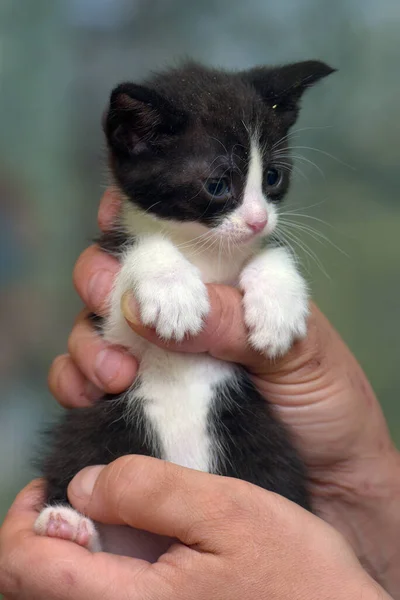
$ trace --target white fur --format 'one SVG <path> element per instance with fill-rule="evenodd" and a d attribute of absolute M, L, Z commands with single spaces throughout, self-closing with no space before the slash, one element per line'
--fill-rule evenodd
<path fill-rule="evenodd" d="M 293 341 L 306 335 L 308 311 L 308 297 L 307 288 L 304 280 L 297 270 L 293 259 L 287 250 L 283 248 L 274 248 L 265 250 L 251 261 L 242 272 L 240 279 L 240 286 L 244 293 L 243 299 L 245 314 L 245 320 L 250 333 L 250 342 L 254 348 L 263 352 L 272 358 L 286 353 L 292 345 Z"/>
<path fill-rule="evenodd" d="M 128 250 L 123 258 L 123 266 L 117 285 L 117 296 L 127 291 L 133 291 L 140 308 L 141 321 L 144 325 L 155 328 L 160 337 L 180 341 L 187 335 L 196 335 L 200 331 L 203 319 L 208 314 L 209 304 L 206 289 L 198 269 L 183 257 L 172 243 L 162 235 L 146 236 L 139 240 L 133 247 Z"/>
<path fill-rule="evenodd" d="M 40 535 L 60 538 L 79 543 L 93 552 L 99 552 L 101 547 L 99 535 L 92 520 L 83 516 L 82 514 L 67 506 L 54 506 L 44 508 L 39 515 L 35 522 L 34 527 L 35 532 Z"/>
<path fill-rule="evenodd" d="M 136 237 L 135 245 L 127 250 L 122 259 L 122 268 L 116 280 L 110 306 L 110 316 L 105 327 L 105 339 L 129 347 L 140 360 L 140 389 L 128 392 L 128 403 L 133 414 L 140 398 L 145 398 L 143 409 L 151 424 L 148 434 L 152 440 L 152 429 L 161 444 L 160 452 L 164 459 L 201 470 L 209 470 L 214 461 L 207 425 L 207 419 L 214 386 L 231 376 L 233 367 L 204 355 L 179 354 L 160 350 L 137 336 L 128 326 L 121 312 L 121 298 L 127 292 L 132 291 L 139 305 L 142 322 L 154 327 L 163 338 L 179 340 L 199 332 L 209 309 L 204 282 L 238 283 L 244 293 L 244 309 L 251 345 L 273 358 L 287 351 L 295 339 L 305 334 L 307 314 L 307 288 L 289 252 L 283 248 L 273 248 L 259 251 L 260 241 L 275 228 L 277 220 L 276 209 L 262 193 L 262 158 L 256 137 L 252 137 L 249 167 L 243 203 L 217 227 L 211 230 L 198 223 L 176 223 L 159 219 L 134 207 L 126 201 L 122 218 L 123 225 Z M 256 236 L 249 225 L 269 217 L 262 235 Z M 225 242 L 228 238 L 235 243 L 228 246 Z"/>
<path fill-rule="evenodd" d="M 110 316 L 105 326 L 105 338 L 115 343 L 122 343 L 133 349 L 136 356 L 140 357 L 140 390 L 134 389 L 127 394 L 129 408 L 135 407 L 140 398 L 145 398 L 144 410 L 161 444 L 161 455 L 167 460 L 186 466 L 206 471 L 211 468 L 213 460 L 207 428 L 207 417 L 214 386 L 224 380 L 232 372 L 232 367 L 205 355 L 196 356 L 163 351 L 139 338 L 127 325 L 120 308 L 121 298 L 126 292 L 133 291 L 139 306 L 142 321 L 148 325 L 154 326 L 160 335 L 167 339 L 183 339 L 184 335 L 198 333 L 209 308 L 207 293 L 199 270 L 184 257 L 169 240 L 159 234 L 142 238 L 124 254 L 121 270 L 117 278 L 111 300 Z"/>
<path fill-rule="evenodd" d="M 155 327 L 160 336 L 166 339 L 182 340 L 185 336 L 198 334 L 209 311 L 209 305 L 205 283 L 216 282 L 239 285 L 244 293 L 244 308 L 251 344 L 272 358 L 288 350 L 293 340 L 306 334 L 307 288 L 290 254 L 283 248 L 267 249 L 259 253 L 262 238 L 274 230 L 277 220 L 276 209 L 262 193 L 262 159 L 256 138 L 252 138 L 248 176 L 242 205 L 225 219 L 221 225 L 211 230 L 198 223 L 176 223 L 159 219 L 134 207 L 129 202 L 125 203 L 122 216 L 122 226 L 136 238 L 134 245 L 126 250 L 110 301 L 110 313 L 104 328 L 105 339 L 113 343 L 125 345 L 140 361 L 139 376 L 140 386 L 127 391 L 128 417 L 137 418 L 136 408 L 141 405 L 147 418 L 147 437 L 164 459 L 188 467 L 205 471 L 213 470 L 216 450 L 220 454 L 223 449 L 212 448 L 207 420 L 215 387 L 233 376 L 234 367 L 205 355 L 181 354 L 161 350 L 135 334 L 128 325 L 121 311 L 121 300 L 125 293 L 132 292 L 138 304 L 143 323 Z M 255 235 L 252 224 L 269 219 L 261 235 Z M 45 531 L 47 517 L 40 515 L 36 531 Z"/>
<path fill-rule="evenodd" d="M 233 367 L 204 355 L 183 355 L 163 352 L 150 347 L 142 361 L 139 374 L 141 382 L 139 395 L 152 400 L 144 405 L 144 409 L 146 414 L 156 431 L 161 442 L 162 456 L 169 461 L 191 468 L 204 471 L 211 471 L 215 465 L 215 457 L 208 432 L 207 419 L 214 388 L 232 375 Z M 135 392 L 129 399 L 130 403 L 135 403 Z"/>
<path fill-rule="evenodd" d="M 275 206 L 269 202 L 263 193 L 262 185 L 263 181 L 263 168 L 262 157 L 256 135 L 251 138 L 249 166 L 243 201 L 237 209 L 231 213 L 217 229 L 223 234 L 230 236 L 232 242 L 242 243 L 244 241 L 249 240 L 254 242 L 254 235 L 251 226 L 261 221 L 267 220 L 266 227 L 259 233 L 265 237 L 270 234 L 275 229 L 277 222 L 277 214 Z"/>

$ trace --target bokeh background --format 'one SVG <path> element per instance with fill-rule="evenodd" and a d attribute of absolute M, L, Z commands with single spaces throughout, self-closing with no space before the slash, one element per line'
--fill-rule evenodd
<path fill-rule="evenodd" d="M 67 336 L 80 305 L 70 278 L 75 259 L 96 232 L 97 203 L 107 182 L 100 119 L 111 87 L 121 80 L 137 79 L 186 55 L 213 65 L 235 68 L 320 57 L 340 70 L 307 94 L 293 143 L 297 169 L 287 206 L 293 224 L 287 230 L 300 254 L 316 300 L 341 333 L 363 365 L 381 401 L 396 443 L 400 444 L 400 328 L 399 311 L 400 289 L 400 73 L 399 69 L 400 3 L 394 0 L 210 0 L 0 0 L 0 504 L 0 520 L 18 490 L 33 476 L 30 462 L 39 430 L 58 410 L 47 390 L 46 373 L 54 355 L 65 351 Z"/>

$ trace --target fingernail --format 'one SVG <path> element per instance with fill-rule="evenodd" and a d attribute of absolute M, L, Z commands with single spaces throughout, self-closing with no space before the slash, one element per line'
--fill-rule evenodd
<path fill-rule="evenodd" d="M 95 484 L 101 472 L 104 468 L 104 465 L 99 465 L 97 466 L 93 466 L 87 467 L 80 471 L 72 480 L 69 487 L 69 491 L 75 496 L 82 499 L 87 499 L 91 497 Z"/>
<path fill-rule="evenodd" d="M 135 325 L 141 325 L 139 313 L 139 309 L 136 301 L 134 297 L 130 292 L 126 292 L 122 297 L 121 302 L 121 309 L 124 316 L 129 322 Z"/>
<path fill-rule="evenodd" d="M 101 382 L 106 386 L 118 376 L 121 370 L 123 357 L 123 353 L 114 349 L 107 348 L 101 351 L 96 358 L 95 365 L 95 373 Z"/>
<path fill-rule="evenodd" d="M 109 294 L 112 287 L 114 274 L 109 270 L 105 269 L 101 269 L 94 274 L 89 281 L 88 288 L 88 292 L 89 300 L 91 307 L 102 305 L 106 300 Z"/>

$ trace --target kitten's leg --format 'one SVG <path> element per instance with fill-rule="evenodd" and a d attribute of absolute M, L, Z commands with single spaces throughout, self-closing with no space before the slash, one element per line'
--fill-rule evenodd
<path fill-rule="evenodd" d="M 70 507 L 59 505 L 57 506 L 49 506 L 43 509 L 37 519 L 34 525 L 35 532 L 40 535 L 72 541 L 77 544 L 82 546 L 93 552 L 97 552 L 101 551 L 100 539 L 98 533 L 92 520 L 84 516 Z"/>
<path fill-rule="evenodd" d="M 180 341 L 187 335 L 196 335 L 201 329 L 203 321 L 209 310 L 209 304 L 206 287 L 202 281 L 200 271 L 187 260 L 169 240 L 160 235 L 140 237 L 134 245 L 126 251 L 122 258 L 122 267 L 117 279 L 112 296 L 110 310 L 111 314 L 105 325 L 104 334 L 107 340 L 135 348 L 135 344 L 132 338 L 132 332 L 125 323 L 120 308 L 121 299 L 126 292 L 132 291 L 140 309 L 140 316 L 144 325 L 155 328 L 160 337 Z"/>
<path fill-rule="evenodd" d="M 268 248 L 254 258 L 243 270 L 240 279 L 240 286 L 244 293 L 243 299 L 246 323 L 250 334 L 250 342 L 254 348 L 266 353 L 271 358 L 285 354 L 289 349 L 294 341 L 305 336 L 307 331 L 308 303 L 308 296 L 306 283 L 298 271 L 292 256 L 286 248 Z"/>

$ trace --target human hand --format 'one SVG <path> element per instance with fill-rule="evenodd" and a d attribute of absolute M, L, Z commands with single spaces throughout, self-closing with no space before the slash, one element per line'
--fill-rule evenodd
<path fill-rule="evenodd" d="M 141 560 L 101 553 L 93 554 L 78 545 L 35 535 L 32 528 L 43 496 L 43 487 L 37 481 L 21 492 L 7 516 L 0 533 L 0 590 L 11 600 L 77 600 L 125 598 L 129 600 L 177 600 L 190 598 L 194 600 L 251 600 L 255 598 L 273 600 L 346 600 L 353 598 L 376 600 L 390 598 L 364 571 L 342 536 L 322 520 L 283 498 L 243 481 L 207 474 L 148 457 L 130 456 L 118 459 L 106 467 L 89 467 L 80 472 L 69 485 L 69 499 L 75 508 L 101 523 L 122 524 L 178 539 L 176 543 L 153 564 Z"/>
<path fill-rule="evenodd" d="M 392 444 L 380 407 L 366 378 L 350 351 L 317 308 L 312 306 L 307 339 L 297 343 L 285 357 L 272 363 L 248 347 L 240 291 L 224 286 L 208 285 L 211 311 L 201 335 L 177 345 L 168 343 L 168 349 L 191 352 L 208 352 L 217 358 L 240 363 L 246 366 L 258 387 L 268 400 L 274 404 L 281 417 L 295 433 L 303 457 L 308 466 L 314 505 L 319 514 L 344 533 L 369 570 L 382 581 L 389 582 L 397 577 L 392 571 L 398 571 L 399 557 L 395 558 L 400 530 L 399 499 L 399 457 Z M 84 313 L 79 318 L 70 337 L 70 355 L 57 359 L 50 373 L 50 386 L 55 396 L 66 406 L 87 404 L 104 390 L 116 393 L 123 391 L 133 380 L 138 365 L 128 353 L 117 351 L 120 362 L 118 366 L 114 357 L 105 360 L 104 365 L 114 370 L 113 378 L 99 362 L 106 345 L 94 332 Z M 92 246 L 79 258 L 74 275 L 76 288 L 89 309 L 99 314 L 105 314 L 107 297 L 119 266 L 117 261 Z M 118 200 L 109 193 L 103 199 L 99 213 L 99 222 L 102 229 L 107 229 L 118 207 Z M 154 343 L 163 346 L 153 331 L 141 327 L 134 304 L 125 303 L 124 309 L 134 330 Z M 103 279 L 93 281 L 100 273 Z M 386 517 L 382 511 L 382 504 L 386 509 Z"/>

